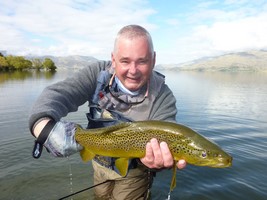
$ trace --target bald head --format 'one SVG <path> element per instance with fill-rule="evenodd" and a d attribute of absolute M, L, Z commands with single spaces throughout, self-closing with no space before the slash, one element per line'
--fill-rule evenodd
<path fill-rule="evenodd" d="M 122 28 L 118 33 L 115 42 L 113 51 L 111 55 L 112 59 L 112 65 L 115 70 L 116 77 L 120 80 L 124 87 L 131 91 L 137 91 L 147 83 L 150 77 L 154 67 L 156 59 L 156 53 L 154 52 L 151 37 L 147 30 L 140 26 L 136 25 L 130 25 Z"/>
<path fill-rule="evenodd" d="M 114 48 L 113 52 L 116 53 L 117 49 L 117 44 L 120 39 L 125 39 L 132 40 L 138 38 L 145 38 L 147 41 L 149 45 L 150 52 L 153 56 L 154 52 L 154 51 L 152 39 L 148 31 L 144 28 L 138 25 L 130 25 L 123 27 L 118 33 L 116 39 L 115 38 Z"/>

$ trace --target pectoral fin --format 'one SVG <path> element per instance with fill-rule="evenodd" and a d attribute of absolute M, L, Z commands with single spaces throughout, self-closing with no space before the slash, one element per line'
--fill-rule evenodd
<path fill-rule="evenodd" d="M 118 158 L 117 160 L 116 158 L 115 165 L 116 167 L 120 173 L 121 176 L 125 177 L 127 174 L 129 162 L 129 159 L 127 158 Z"/>
<path fill-rule="evenodd" d="M 177 171 L 176 163 L 178 162 L 175 162 L 173 166 L 173 174 L 171 183 L 170 188 L 170 193 L 176 186 L 176 169 Z"/>
<path fill-rule="evenodd" d="M 84 148 L 80 151 L 80 155 L 83 161 L 86 162 L 94 158 L 95 156 L 96 155 L 89 150 L 90 149 Z"/>

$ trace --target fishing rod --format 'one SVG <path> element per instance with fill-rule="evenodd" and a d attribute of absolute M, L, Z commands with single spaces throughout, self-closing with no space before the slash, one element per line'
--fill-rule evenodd
<path fill-rule="evenodd" d="M 87 190 L 89 190 L 100 185 L 108 182 L 112 180 L 107 180 L 105 181 L 100 183 L 89 187 L 76 192 L 63 197 L 58 199 L 58 200 L 62 200 L 67 198 L 78 194 Z"/>

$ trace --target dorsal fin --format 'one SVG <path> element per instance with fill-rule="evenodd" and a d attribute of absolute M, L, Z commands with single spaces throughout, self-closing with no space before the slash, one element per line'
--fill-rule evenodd
<path fill-rule="evenodd" d="M 132 124 L 129 122 L 124 122 L 114 125 L 106 127 L 100 128 L 98 128 L 86 129 L 87 134 L 89 132 L 91 132 L 95 134 L 109 134 L 109 133 L 117 131 L 117 130 L 125 128 L 130 126 Z"/>

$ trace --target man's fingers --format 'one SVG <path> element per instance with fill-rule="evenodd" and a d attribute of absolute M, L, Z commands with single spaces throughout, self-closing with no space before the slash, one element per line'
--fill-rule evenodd
<path fill-rule="evenodd" d="M 154 160 L 154 155 L 151 143 L 149 143 L 151 142 L 147 143 L 146 148 L 146 152 L 145 157 L 148 162 L 153 162 Z"/>
<path fill-rule="evenodd" d="M 160 145 L 162 155 L 164 166 L 165 167 L 167 168 L 172 167 L 174 162 L 173 163 L 173 158 L 168 146 L 166 142 L 161 142 Z"/>
<path fill-rule="evenodd" d="M 186 161 L 184 160 L 179 160 L 177 163 L 177 167 L 180 169 L 182 169 L 186 167 Z"/>
<path fill-rule="evenodd" d="M 153 138 L 147 143 L 146 148 L 146 152 L 145 157 L 144 157 L 140 159 L 143 164 L 150 168 L 154 168 L 158 169 L 165 168 L 169 168 L 173 166 L 174 162 L 173 157 L 168 146 L 166 142 L 162 142 L 159 144 L 157 140 L 158 139 Z M 180 160 L 177 162 L 177 166 L 180 170 L 181 169 L 185 168 L 186 164 L 185 160 Z"/>
<path fill-rule="evenodd" d="M 162 155 L 160 144 L 158 143 L 157 139 L 153 138 L 152 140 L 151 138 L 151 145 L 153 150 L 154 158 L 154 168 L 162 168 L 164 165 L 164 161 Z"/>
<path fill-rule="evenodd" d="M 154 157 L 153 150 L 151 146 L 151 144 L 149 141 L 146 145 L 146 150 L 145 157 L 141 158 L 140 161 L 146 166 L 150 168 L 151 168 L 154 162 Z"/>

